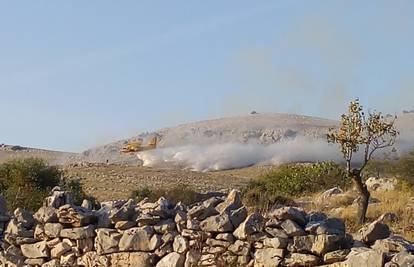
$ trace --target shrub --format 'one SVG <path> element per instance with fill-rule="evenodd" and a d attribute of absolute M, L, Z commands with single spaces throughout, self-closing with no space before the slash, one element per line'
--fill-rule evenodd
<path fill-rule="evenodd" d="M 365 174 L 367 177 L 372 175 L 377 176 L 393 176 L 401 179 L 409 183 L 404 185 L 409 186 L 410 183 L 412 188 L 414 185 L 414 149 L 408 153 L 400 157 L 393 157 L 395 158 L 386 157 L 383 159 L 378 159 L 373 161 L 369 163 L 366 169 Z"/>
<path fill-rule="evenodd" d="M 191 205 L 200 200 L 201 195 L 194 190 L 186 184 L 179 184 L 169 189 L 150 189 L 149 187 L 145 187 L 139 188 L 131 192 L 131 198 L 135 198 L 139 201 L 147 197 L 150 201 L 154 202 L 157 201 L 160 197 L 164 197 L 168 199 L 174 203 L 181 202 L 187 205 Z"/>
<path fill-rule="evenodd" d="M 282 165 L 277 169 L 268 173 L 256 180 L 250 182 L 246 187 L 243 194 L 246 204 L 256 206 L 259 208 L 264 208 L 269 207 L 277 203 L 282 203 L 289 202 L 291 197 L 299 197 L 305 194 L 312 193 L 331 188 L 335 186 L 348 187 L 349 181 L 344 174 L 343 168 L 335 163 L 329 162 L 320 162 L 322 163 L 302 164 L 290 164 Z"/>
<path fill-rule="evenodd" d="M 36 158 L 27 158 L 25 159 L 16 159 L 10 160 L 4 163 L 0 164 L 0 192 L 5 198 L 9 209 L 13 210 L 18 207 L 24 208 L 30 210 L 34 210 L 41 206 L 43 200 L 48 194 L 53 187 L 59 184 L 60 172 L 56 167 L 48 166 L 44 160 Z"/>
<path fill-rule="evenodd" d="M 95 208 L 99 208 L 99 204 L 97 200 L 93 196 L 89 195 L 83 190 L 81 182 L 77 179 L 71 180 L 62 179 L 60 182 L 59 186 L 64 190 L 70 192 L 73 198 L 74 204 L 80 206 L 82 203 L 84 199 L 86 199 L 92 202 L 92 206 Z"/>

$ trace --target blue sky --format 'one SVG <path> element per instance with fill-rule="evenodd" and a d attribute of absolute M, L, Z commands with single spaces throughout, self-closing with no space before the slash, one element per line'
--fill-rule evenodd
<path fill-rule="evenodd" d="M 364 106 L 394 113 L 406 109 L 414 109 L 414 1 L 152 1 L 0 1 L 0 142 L 63 150 L 78 151 L 145 131 L 186 122 L 225 116 L 248 114 L 252 109 L 261 112 L 285 112 L 337 118 L 349 100 L 359 96 Z"/>

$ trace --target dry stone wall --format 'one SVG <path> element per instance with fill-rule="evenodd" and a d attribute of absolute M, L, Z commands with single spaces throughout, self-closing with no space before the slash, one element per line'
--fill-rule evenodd
<path fill-rule="evenodd" d="M 80 207 L 73 205 L 70 195 L 56 187 L 35 215 L 18 208 L 12 215 L 7 214 L 4 201 L 0 201 L 0 232 L 2 236 L 1 266 L 40 266 L 44 267 L 61 266 L 136 266 L 140 267 L 247 266 L 263 267 L 282 266 L 348 266 L 352 267 L 369 266 L 414 266 L 414 245 L 402 238 L 391 234 L 387 225 L 379 221 L 374 222 L 366 226 L 356 235 L 346 234 L 343 220 L 327 217 L 321 213 L 306 213 L 301 209 L 293 207 L 280 207 L 266 214 L 250 213 L 242 203 L 239 191 L 233 190 L 225 197 L 213 197 L 195 205 L 188 207 L 180 203 L 174 205 L 163 197 L 154 203 L 144 200 L 138 203 L 133 200 L 109 202 L 103 203 L 100 210 L 91 210 L 87 200 Z"/>

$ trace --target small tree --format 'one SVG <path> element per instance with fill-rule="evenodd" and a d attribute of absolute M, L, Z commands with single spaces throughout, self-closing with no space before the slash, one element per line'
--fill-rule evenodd
<path fill-rule="evenodd" d="M 327 135 L 328 142 L 333 143 L 338 143 L 346 163 L 346 173 L 353 181 L 357 190 L 360 194 L 360 198 L 358 204 L 358 223 L 361 224 L 365 222 L 370 194 L 362 177 L 362 172 L 376 151 L 380 149 L 393 146 L 395 142 L 398 132 L 394 125 L 396 117 L 391 118 L 384 118 L 380 112 L 368 112 L 367 117 L 363 111 L 363 107 L 360 104 L 358 98 L 354 101 L 350 102 L 348 109 L 348 113 L 341 116 L 341 121 L 339 129 L 332 128 Z M 363 150 L 363 158 L 361 162 L 354 162 L 355 156 L 361 147 Z"/>

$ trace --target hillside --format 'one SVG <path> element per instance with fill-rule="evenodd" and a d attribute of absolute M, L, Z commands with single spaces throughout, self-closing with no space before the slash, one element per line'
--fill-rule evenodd
<path fill-rule="evenodd" d="M 139 164 L 138 158 L 134 155 L 120 155 L 119 150 L 126 142 L 141 138 L 145 139 L 152 135 L 156 134 L 159 138 L 159 148 L 164 148 L 191 145 L 205 145 L 231 143 L 238 143 L 243 144 L 250 143 L 267 145 L 298 136 L 308 136 L 312 138 L 322 137 L 326 133 L 327 129 L 336 125 L 336 122 L 331 120 L 307 116 L 288 114 L 253 114 L 255 115 L 232 117 L 196 122 L 181 125 L 174 127 L 161 129 L 152 133 L 144 133 L 125 140 L 122 140 L 102 146 L 90 149 L 82 153 L 82 157 L 77 160 L 92 162 L 101 162 L 122 163 Z"/>

